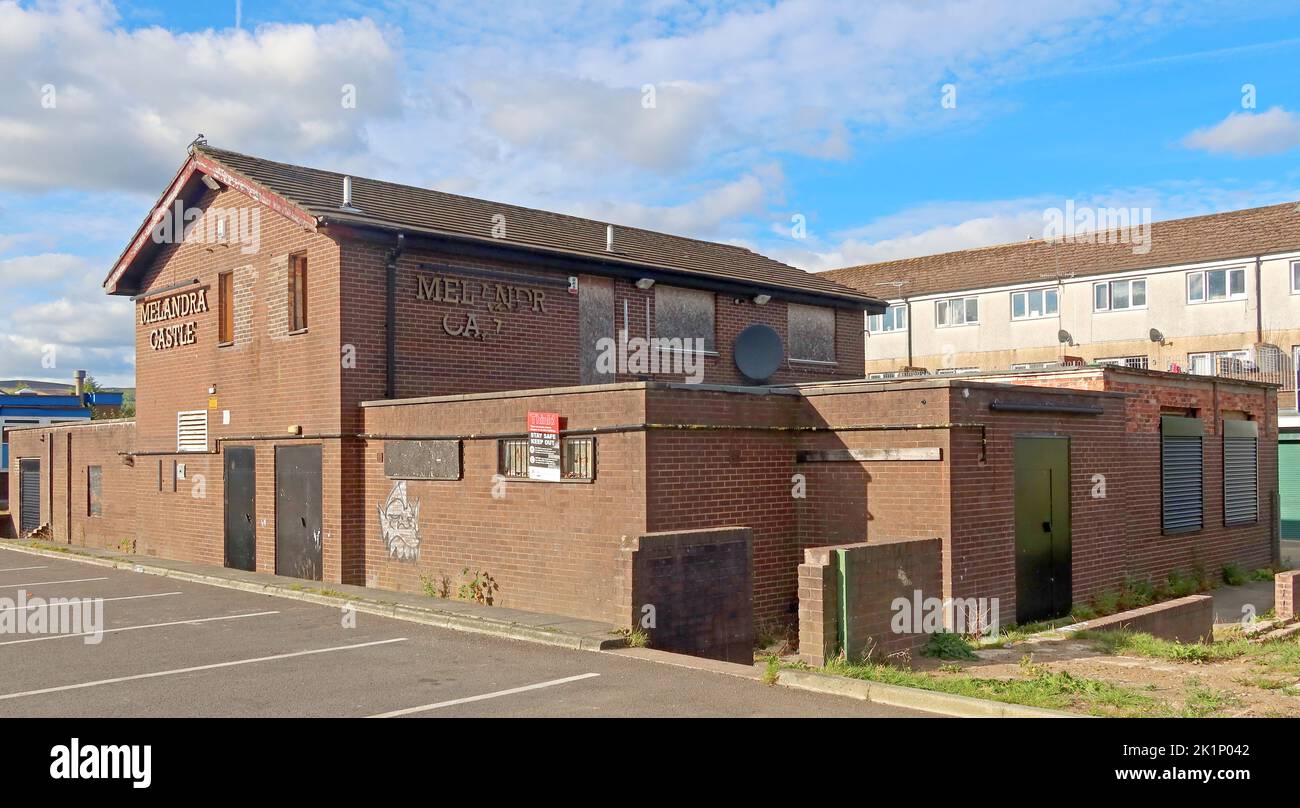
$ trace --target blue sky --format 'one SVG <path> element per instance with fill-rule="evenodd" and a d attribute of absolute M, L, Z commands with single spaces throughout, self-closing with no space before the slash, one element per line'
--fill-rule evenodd
<path fill-rule="evenodd" d="M 1300 10 L 1291 2 L 1113 2 L 1062 4 L 1013 2 L 687 2 L 296 3 L 244 0 L 236 29 L 236 2 L 0 2 L 0 156 L 0 377 L 63 378 L 82 366 L 109 384 L 133 382 L 130 303 L 104 297 L 98 284 L 200 131 L 215 145 L 281 159 L 744 245 L 811 270 L 1010 241 L 1041 234 L 1044 209 L 1074 204 L 1149 208 L 1157 220 L 1300 199 Z M 339 104 L 342 86 L 356 87 L 355 109 Z M 795 215 L 807 219 L 806 238 L 792 237 Z M 943 104 L 946 84 L 955 89 L 955 106 Z"/>

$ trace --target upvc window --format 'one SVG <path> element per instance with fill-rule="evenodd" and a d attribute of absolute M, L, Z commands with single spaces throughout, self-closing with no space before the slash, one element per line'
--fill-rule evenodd
<path fill-rule="evenodd" d="M 1058 290 L 1054 288 L 1044 288 L 1011 293 L 1011 308 L 1013 320 L 1035 319 L 1054 316 L 1058 314 L 1059 303 L 1058 296 Z"/>
<path fill-rule="evenodd" d="M 978 298 L 974 297 L 941 300 L 936 302 L 936 326 L 946 327 L 979 323 L 978 310 Z"/>
<path fill-rule="evenodd" d="M 1250 358 L 1250 352 L 1246 350 L 1194 353 L 1188 355 L 1190 373 L 1200 375 L 1219 375 L 1224 372 L 1232 373 L 1246 371 Z"/>
<path fill-rule="evenodd" d="M 903 305 L 893 305 L 882 314 L 868 316 L 867 324 L 868 331 L 872 333 L 887 332 L 906 330 L 907 324 L 907 308 Z"/>
<path fill-rule="evenodd" d="M 1290 269 L 1290 291 L 1294 294 L 1300 293 L 1300 261 L 1291 262 Z"/>
<path fill-rule="evenodd" d="M 1187 274 L 1187 303 L 1212 302 L 1235 299 L 1242 299 L 1246 297 L 1245 269 L 1241 268 L 1197 271 Z"/>
<path fill-rule="evenodd" d="M 1095 360 L 1096 364 L 1101 365 L 1108 365 L 1121 366 L 1136 369 L 1149 369 L 1149 358 L 1146 356 L 1126 356 L 1122 357 L 1099 358 Z"/>
<path fill-rule="evenodd" d="M 1094 311 L 1098 312 L 1146 308 L 1146 279 L 1131 279 L 1097 283 L 1094 284 Z"/>

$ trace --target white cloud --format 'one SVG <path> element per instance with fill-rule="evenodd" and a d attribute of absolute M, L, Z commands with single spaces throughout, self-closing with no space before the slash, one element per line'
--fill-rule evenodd
<path fill-rule="evenodd" d="M 1184 139 L 1184 144 L 1192 148 L 1242 157 L 1254 157 L 1279 154 L 1300 146 L 1300 115 L 1289 112 L 1279 106 L 1262 113 L 1238 112 L 1228 115 L 1224 120 L 1213 126 L 1194 131 Z"/>
<path fill-rule="evenodd" d="M 48 284 L 65 280 L 76 273 L 85 271 L 85 263 L 82 259 L 66 254 L 39 254 L 0 259 L 0 287 L 13 294 L 24 286 L 36 283 Z"/>
<path fill-rule="evenodd" d="M 779 192 L 780 174 L 773 169 L 764 172 L 747 174 L 731 182 L 705 191 L 698 196 L 679 204 L 657 206 L 631 202 L 609 202 L 576 204 L 572 212 L 577 215 L 647 229 L 699 237 L 718 234 L 719 230 L 736 219 L 762 213 L 770 196 Z"/>
<path fill-rule="evenodd" d="M 215 143 L 257 151 L 364 150 L 367 122 L 399 111 L 397 56 L 382 30 L 372 20 L 351 20 L 325 25 L 265 25 L 252 32 L 231 29 L 178 34 L 156 27 L 127 30 L 117 26 L 116 12 L 108 2 L 63 2 L 24 7 L 6 0 L 0 6 L 0 116 L 0 185 L 8 190 L 66 188 L 157 190 L 181 162 L 184 147 L 201 131 Z M 357 109 L 344 109 L 342 87 L 347 83 L 356 87 Z"/>
<path fill-rule="evenodd" d="M 772 228 L 783 239 L 764 243 L 762 252 L 813 272 L 845 267 L 1010 243 L 1044 236 L 1045 212 L 1051 208 L 1064 209 L 1069 202 L 1078 210 L 1086 208 L 1136 208 L 1153 222 L 1300 200 L 1300 187 L 1267 182 L 1243 187 L 1215 186 L 1198 182 L 1184 181 L 1145 187 L 1107 189 L 1082 199 L 1046 195 L 1016 199 L 941 202 L 919 205 L 847 229 L 822 236 L 813 231 L 805 242 L 788 238 L 784 225 Z"/>
<path fill-rule="evenodd" d="M 132 306 L 127 298 L 105 296 L 99 283 L 102 272 L 99 263 L 68 254 L 52 253 L 0 259 L 0 286 L 5 292 L 0 298 L 0 377 L 43 379 L 63 377 L 78 367 L 89 371 L 102 383 L 117 385 L 132 385 L 134 341 Z M 46 366 L 52 355 L 55 367 Z"/>

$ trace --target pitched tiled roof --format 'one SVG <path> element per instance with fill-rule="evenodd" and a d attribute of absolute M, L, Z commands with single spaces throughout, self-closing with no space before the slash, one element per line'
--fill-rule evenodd
<path fill-rule="evenodd" d="M 504 215 L 506 238 L 493 241 L 519 247 L 557 251 L 580 257 L 621 261 L 717 280 L 730 281 L 836 299 L 858 307 L 877 302 L 881 295 L 861 292 L 836 284 L 824 275 L 810 273 L 740 247 L 615 225 L 615 253 L 605 251 L 607 223 L 405 185 L 352 177 L 353 212 L 340 210 L 344 174 L 287 164 L 202 145 L 195 149 L 215 162 L 280 196 L 307 213 L 328 222 L 491 240 L 495 215 Z"/>
<path fill-rule="evenodd" d="M 1082 237 L 1069 241 L 1036 240 L 837 269 L 819 274 L 867 293 L 890 298 L 936 294 L 1038 281 L 1056 277 L 1078 277 L 1210 261 L 1243 259 L 1300 249 L 1300 204 L 1290 203 L 1161 222 L 1150 225 L 1150 250 L 1140 254 L 1130 243 L 1087 243 Z M 905 282 L 896 292 L 891 284 Z"/>

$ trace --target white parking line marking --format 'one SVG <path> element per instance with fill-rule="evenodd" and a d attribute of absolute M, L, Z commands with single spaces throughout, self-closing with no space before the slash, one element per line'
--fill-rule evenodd
<path fill-rule="evenodd" d="M 440 702 L 388 712 L 371 716 L 369 718 L 388 718 L 423 712 L 525 692 L 559 685 L 600 676 L 598 673 L 588 673 L 560 679 L 474 696 Z"/>
<path fill-rule="evenodd" d="M 113 678 L 0 695 L 0 700 L 7 700 L 105 685 L 229 667 L 348 650 L 370 647 L 406 641 L 406 637 L 371 642 L 303 651 L 168 670 Z"/>
<path fill-rule="evenodd" d="M 98 633 L 106 634 L 153 628 L 195 624 L 260 616 L 280 614 L 278 610 L 261 612 L 231 615 L 149 624 L 108 629 L 97 632 L 90 631 L 72 634 L 59 634 L 0 642 L 0 646 L 66 638 L 90 636 Z"/>
<path fill-rule="evenodd" d="M 4 569 L 0 569 L 0 573 L 7 572 L 40 569 L 48 568 L 48 565 L 38 565 L 36 566 L 32 566 Z"/>
<path fill-rule="evenodd" d="M 52 581 L 33 582 L 16 584 L 6 584 L 0 585 L 0 589 L 7 588 L 15 588 L 33 586 L 84 582 L 109 580 L 107 577 L 94 577 L 96 578 L 76 579 L 72 579 Z"/>
<path fill-rule="evenodd" d="M 130 596 L 124 596 L 100 599 L 104 602 L 151 598 L 184 594 L 181 591 L 168 592 Z M 12 606 L 0 608 L 0 612 L 22 610 L 37 608 L 48 608 L 48 604 L 43 606 L 40 604 L 30 604 L 21 607 L 17 606 Z"/>

